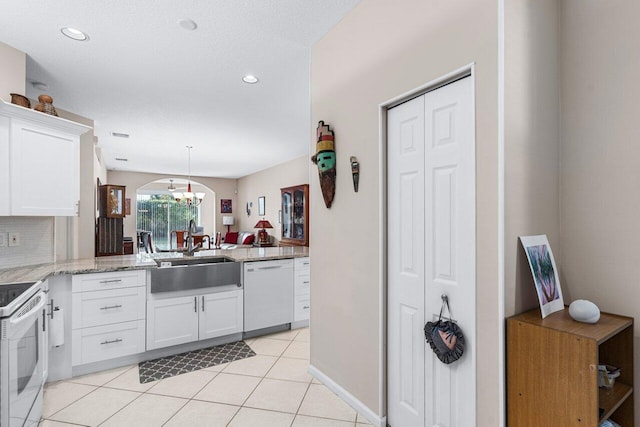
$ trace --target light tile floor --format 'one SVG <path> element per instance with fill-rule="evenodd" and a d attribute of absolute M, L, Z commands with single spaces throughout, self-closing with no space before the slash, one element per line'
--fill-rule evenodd
<path fill-rule="evenodd" d="M 246 340 L 247 344 L 256 352 L 257 356 L 145 384 L 139 384 L 137 365 L 104 371 L 46 385 L 44 395 L 43 420 L 39 427 L 89 426 L 140 427 L 168 426 L 209 427 L 361 427 L 370 426 L 366 420 L 327 388 L 308 374 L 309 352 L 309 328 L 304 328 Z"/>

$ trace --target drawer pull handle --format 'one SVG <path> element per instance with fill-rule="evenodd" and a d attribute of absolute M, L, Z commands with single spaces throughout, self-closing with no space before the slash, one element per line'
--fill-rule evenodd
<path fill-rule="evenodd" d="M 310 281 L 303 281 L 304 284 L 310 284 Z"/>
<path fill-rule="evenodd" d="M 124 340 L 117 338 L 119 339 L 111 340 L 107 340 L 103 342 L 101 342 L 101 346 L 102 345 L 108 344 L 121 342 Z"/>
<path fill-rule="evenodd" d="M 282 266 L 280 265 L 275 265 L 277 266 L 272 266 L 260 267 L 257 269 L 262 270 L 275 269 L 282 268 Z"/>
<path fill-rule="evenodd" d="M 311 263 L 307 262 L 304 262 L 301 264 L 305 265 L 309 265 Z"/>
<path fill-rule="evenodd" d="M 308 309 L 311 307 L 309 306 L 303 306 L 303 309 Z"/>
<path fill-rule="evenodd" d="M 106 306 L 99 309 L 104 310 L 105 310 L 121 308 L 123 306 L 119 304 L 118 305 L 108 306 Z"/>
<path fill-rule="evenodd" d="M 122 279 L 114 279 L 112 280 L 105 280 L 99 282 L 102 284 L 117 283 L 122 282 Z"/>
<path fill-rule="evenodd" d="M 194 312 L 198 313 L 197 312 L 197 296 L 194 296 Z"/>

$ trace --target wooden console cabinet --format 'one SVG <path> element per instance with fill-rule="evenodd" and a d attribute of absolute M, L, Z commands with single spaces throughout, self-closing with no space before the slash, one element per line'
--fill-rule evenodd
<path fill-rule="evenodd" d="M 588 324 L 575 321 L 569 316 L 568 309 L 554 313 L 542 320 L 539 309 L 535 309 L 507 319 L 507 341 L 508 425 L 521 427 L 530 426 L 598 426 L 603 420 L 610 419 L 625 427 L 634 427 L 633 380 L 633 318 L 604 313 L 596 324 Z M 614 388 L 598 388 L 597 364 L 607 364 L 621 368 L 621 375 L 615 381 Z"/>

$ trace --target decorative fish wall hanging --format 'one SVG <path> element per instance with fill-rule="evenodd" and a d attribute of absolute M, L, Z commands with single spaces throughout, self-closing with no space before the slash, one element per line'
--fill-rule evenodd
<path fill-rule="evenodd" d="M 312 162 L 317 165 L 318 169 L 321 189 L 326 207 L 330 209 L 335 193 L 336 171 L 335 139 L 334 134 L 329 125 L 325 125 L 323 121 L 318 121 L 316 152 L 311 158 Z"/>

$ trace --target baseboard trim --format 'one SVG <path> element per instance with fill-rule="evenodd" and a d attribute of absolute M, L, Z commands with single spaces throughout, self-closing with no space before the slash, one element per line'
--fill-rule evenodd
<path fill-rule="evenodd" d="M 314 377 L 321 382 L 328 388 L 335 393 L 360 414 L 367 418 L 370 423 L 377 427 L 386 427 L 386 417 L 378 415 L 350 393 L 314 366 L 310 364 L 307 371 Z"/>

